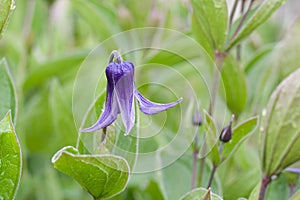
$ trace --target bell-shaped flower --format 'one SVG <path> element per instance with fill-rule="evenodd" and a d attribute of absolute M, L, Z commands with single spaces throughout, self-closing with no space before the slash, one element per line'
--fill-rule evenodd
<path fill-rule="evenodd" d="M 135 120 L 135 116 L 134 99 L 137 99 L 139 103 L 140 109 L 142 112 L 148 115 L 156 114 L 172 107 L 179 103 L 183 99 L 181 98 L 174 102 L 166 104 L 154 103 L 147 99 L 135 88 L 134 77 L 134 66 L 131 62 L 127 61 L 122 61 L 121 57 L 117 51 L 113 51 L 109 64 L 106 69 L 107 89 L 105 107 L 103 112 L 95 124 L 88 128 L 81 130 L 81 132 L 92 132 L 106 127 L 113 123 L 116 119 L 119 113 L 121 114 L 122 120 L 126 130 L 125 135 L 128 135 L 134 124 Z M 114 56 L 116 56 L 116 62 L 112 62 Z"/>

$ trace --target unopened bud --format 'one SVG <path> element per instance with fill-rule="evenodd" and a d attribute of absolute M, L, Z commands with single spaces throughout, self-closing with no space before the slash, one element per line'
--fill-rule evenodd
<path fill-rule="evenodd" d="M 234 118 L 234 114 L 232 117 L 232 119 L 229 123 L 229 125 L 228 125 L 222 129 L 219 139 L 221 141 L 225 143 L 229 142 L 231 140 L 232 136 L 232 122 Z"/>
<path fill-rule="evenodd" d="M 196 126 L 201 126 L 202 124 L 202 118 L 201 114 L 198 110 L 194 112 L 193 119 L 193 125 Z"/>

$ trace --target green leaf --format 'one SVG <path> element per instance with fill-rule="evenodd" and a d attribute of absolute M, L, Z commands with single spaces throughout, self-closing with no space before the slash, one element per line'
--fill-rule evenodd
<path fill-rule="evenodd" d="M 220 177 L 222 185 L 223 197 L 225 199 L 236 199 L 239 197 L 243 197 L 248 196 L 260 180 L 261 176 L 261 172 L 259 167 L 261 163 L 260 164 L 260 159 L 257 153 L 257 150 L 250 145 L 245 142 L 237 149 L 237 151 L 224 162 L 222 164 L 218 169 L 218 173 Z"/>
<path fill-rule="evenodd" d="M 279 68 L 279 76 L 280 80 L 282 80 L 291 73 L 295 71 L 299 66 L 300 43 L 300 41 L 298 37 L 300 34 L 300 19 L 298 18 L 293 24 L 293 25 L 285 35 L 284 39 L 282 40 L 275 50 L 275 52 L 272 58 L 271 58 L 273 62 L 272 61 L 270 65 L 271 65 L 273 69 L 274 67 Z"/>
<path fill-rule="evenodd" d="M 81 52 L 75 54 L 64 56 L 59 57 L 51 59 L 39 64 L 38 65 L 32 72 L 30 72 L 23 86 L 25 90 L 34 86 L 37 86 L 55 76 L 61 76 L 72 70 L 77 70 L 82 61 L 86 58 L 87 54 L 86 52 Z"/>
<path fill-rule="evenodd" d="M 225 90 L 225 97 L 226 103 L 228 107 L 235 115 L 239 115 L 243 110 L 247 102 L 247 88 L 246 81 L 243 70 L 241 70 L 238 63 L 234 58 L 233 56 L 229 55 L 225 59 L 221 74 Z"/>
<path fill-rule="evenodd" d="M 50 156 L 59 148 L 76 143 L 77 130 L 74 124 L 71 105 L 73 103 L 68 99 L 66 90 L 61 85 L 57 79 L 52 79 L 48 85 L 37 92 L 26 102 L 26 106 L 18 124 L 19 128 L 26 134 L 25 140 L 28 148 L 32 153 L 41 152 Z"/>
<path fill-rule="evenodd" d="M 22 166 L 21 151 L 18 139 L 16 134 L 14 128 L 11 118 L 10 110 L 0 122 L 0 199 L 9 200 L 14 199 L 20 181 Z"/>
<path fill-rule="evenodd" d="M 55 168 L 64 173 L 68 175 L 74 179 L 88 192 L 96 199 L 107 199 L 114 196 L 118 194 L 124 190 L 127 184 L 129 179 L 130 171 L 127 161 L 121 157 L 112 155 L 80 155 L 75 147 L 67 146 L 62 149 L 55 154 L 52 159 L 52 164 L 53 162 Z"/>
<path fill-rule="evenodd" d="M 1 35 L 2 34 L 4 29 L 8 22 L 10 14 L 11 14 L 15 7 L 15 3 L 14 0 L 0 0 L 0 37 Z"/>
<path fill-rule="evenodd" d="M 249 20 L 238 33 L 235 37 L 230 43 L 227 48 L 227 50 L 231 49 L 233 46 L 245 38 L 250 34 L 260 25 L 266 21 L 277 9 L 281 7 L 282 4 L 286 2 L 286 0 L 265 0 L 259 7 Z"/>
<path fill-rule="evenodd" d="M 80 15 L 91 27 L 95 32 L 100 39 L 104 40 L 119 32 L 118 26 L 116 26 L 117 24 L 116 12 L 113 12 L 112 8 L 107 7 L 103 2 L 99 2 L 94 0 L 90 1 L 80 0 L 72 0 L 71 3 L 73 7 Z"/>
<path fill-rule="evenodd" d="M 208 153 L 211 155 L 212 161 L 214 165 L 218 165 L 220 161 L 219 147 L 218 144 L 219 138 L 218 131 L 215 124 L 214 120 L 211 117 L 206 111 L 205 114 L 205 136 L 203 140 L 205 141 L 200 150 L 200 153 L 201 157 L 206 157 L 204 156 Z"/>
<path fill-rule="evenodd" d="M 299 200 L 300 198 L 300 190 L 297 191 L 297 192 L 293 194 L 294 195 L 290 197 L 289 200 Z"/>
<path fill-rule="evenodd" d="M 222 51 L 224 47 L 225 40 L 226 40 L 228 24 L 228 16 L 227 5 L 226 0 L 209 0 L 211 1 L 203 0 L 193 0 L 192 3 L 194 15 L 193 18 L 195 24 L 193 26 L 196 30 L 195 34 L 199 34 L 199 41 L 203 46 L 211 54 L 211 50 L 218 50 Z M 209 43 L 206 42 L 209 41 Z"/>
<path fill-rule="evenodd" d="M 270 46 L 265 47 L 262 49 L 257 51 L 254 56 L 250 59 L 251 60 L 246 63 L 248 64 L 245 64 L 244 71 L 247 75 L 249 71 L 255 67 L 258 62 L 259 62 L 268 55 L 269 55 L 272 50 L 274 49 L 274 45 L 270 45 Z"/>
<path fill-rule="evenodd" d="M 300 68 L 281 82 L 281 83 L 273 93 L 269 101 L 265 119 L 263 119 L 262 133 L 263 139 L 263 170 L 267 177 L 270 177 L 275 174 L 279 174 L 284 169 L 295 162 L 300 160 L 300 128 L 299 124 L 300 118 L 300 78 L 299 80 L 300 72 Z"/>
<path fill-rule="evenodd" d="M 221 200 L 223 199 L 219 196 L 211 192 L 211 191 L 209 188 L 208 190 L 204 188 L 197 188 L 189 192 L 180 198 L 180 200 Z"/>
<path fill-rule="evenodd" d="M 222 157 L 224 161 L 226 159 L 236 151 L 241 144 L 253 131 L 256 127 L 258 119 L 257 117 L 253 117 L 240 124 L 236 127 L 234 127 L 232 134 L 232 140 L 229 142 L 224 144 L 224 147 L 222 153 Z"/>
<path fill-rule="evenodd" d="M 4 117 L 8 110 L 11 110 L 11 113 L 13 121 L 16 121 L 17 102 L 15 89 L 9 69 L 8 65 L 5 59 L 2 59 L 0 62 L 0 100 L 1 98 L 0 105 L 0 120 Z"/>

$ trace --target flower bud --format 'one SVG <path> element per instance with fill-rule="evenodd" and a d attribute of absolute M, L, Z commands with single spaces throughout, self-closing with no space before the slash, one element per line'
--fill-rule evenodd
<path fill-rule="evenodd" d="M 231 140 L 232 136 L 232 123 L 234 116 L 232 116 L 232 120 L 229 123 L 229 125 L 223 128 L 220 135 L 219 140 L 225 143 L 229 142 Z"/>
<path fill-rule="evenodd" d="M 202 118 L 201 114 L 198 110 L 194 112 L 193 119 L 193 125 L 196 126 L 201 126 L 202 124 Z"/>

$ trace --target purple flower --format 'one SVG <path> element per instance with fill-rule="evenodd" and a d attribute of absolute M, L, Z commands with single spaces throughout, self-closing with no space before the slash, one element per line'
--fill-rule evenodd
<path fill-rule="evenodd" d="M 122 120 L 125 126 L 126 130 L 125 135 L 128 135 L 134 124 L 135 119 L 134 98 L 138 100 L 140 108 L 142 112 L 148 115 L 156 114 L 172 107 L 179 103 L 183 99 L 181 98 L 174 102 L 166 104 L 154 103 L 147 99 L 135 88 L 134 77 L 134 66 L 131 62 L 127 61 L 122 61 L 121 57 L 117 51 L 113 51 L 110 60 L 110 64 L 106 67 L 107 87 L 107 92 L 106 97 L 105 108 L 103 112 L 95 124 L 88 128 L 81 130 L 83 132 L 92 132 L 106 127 L 113 123 L 116 119 L 118 114 L 121 114 Z M 112 62 L 115 55 L 116 57 L 116 62 Z"/>

